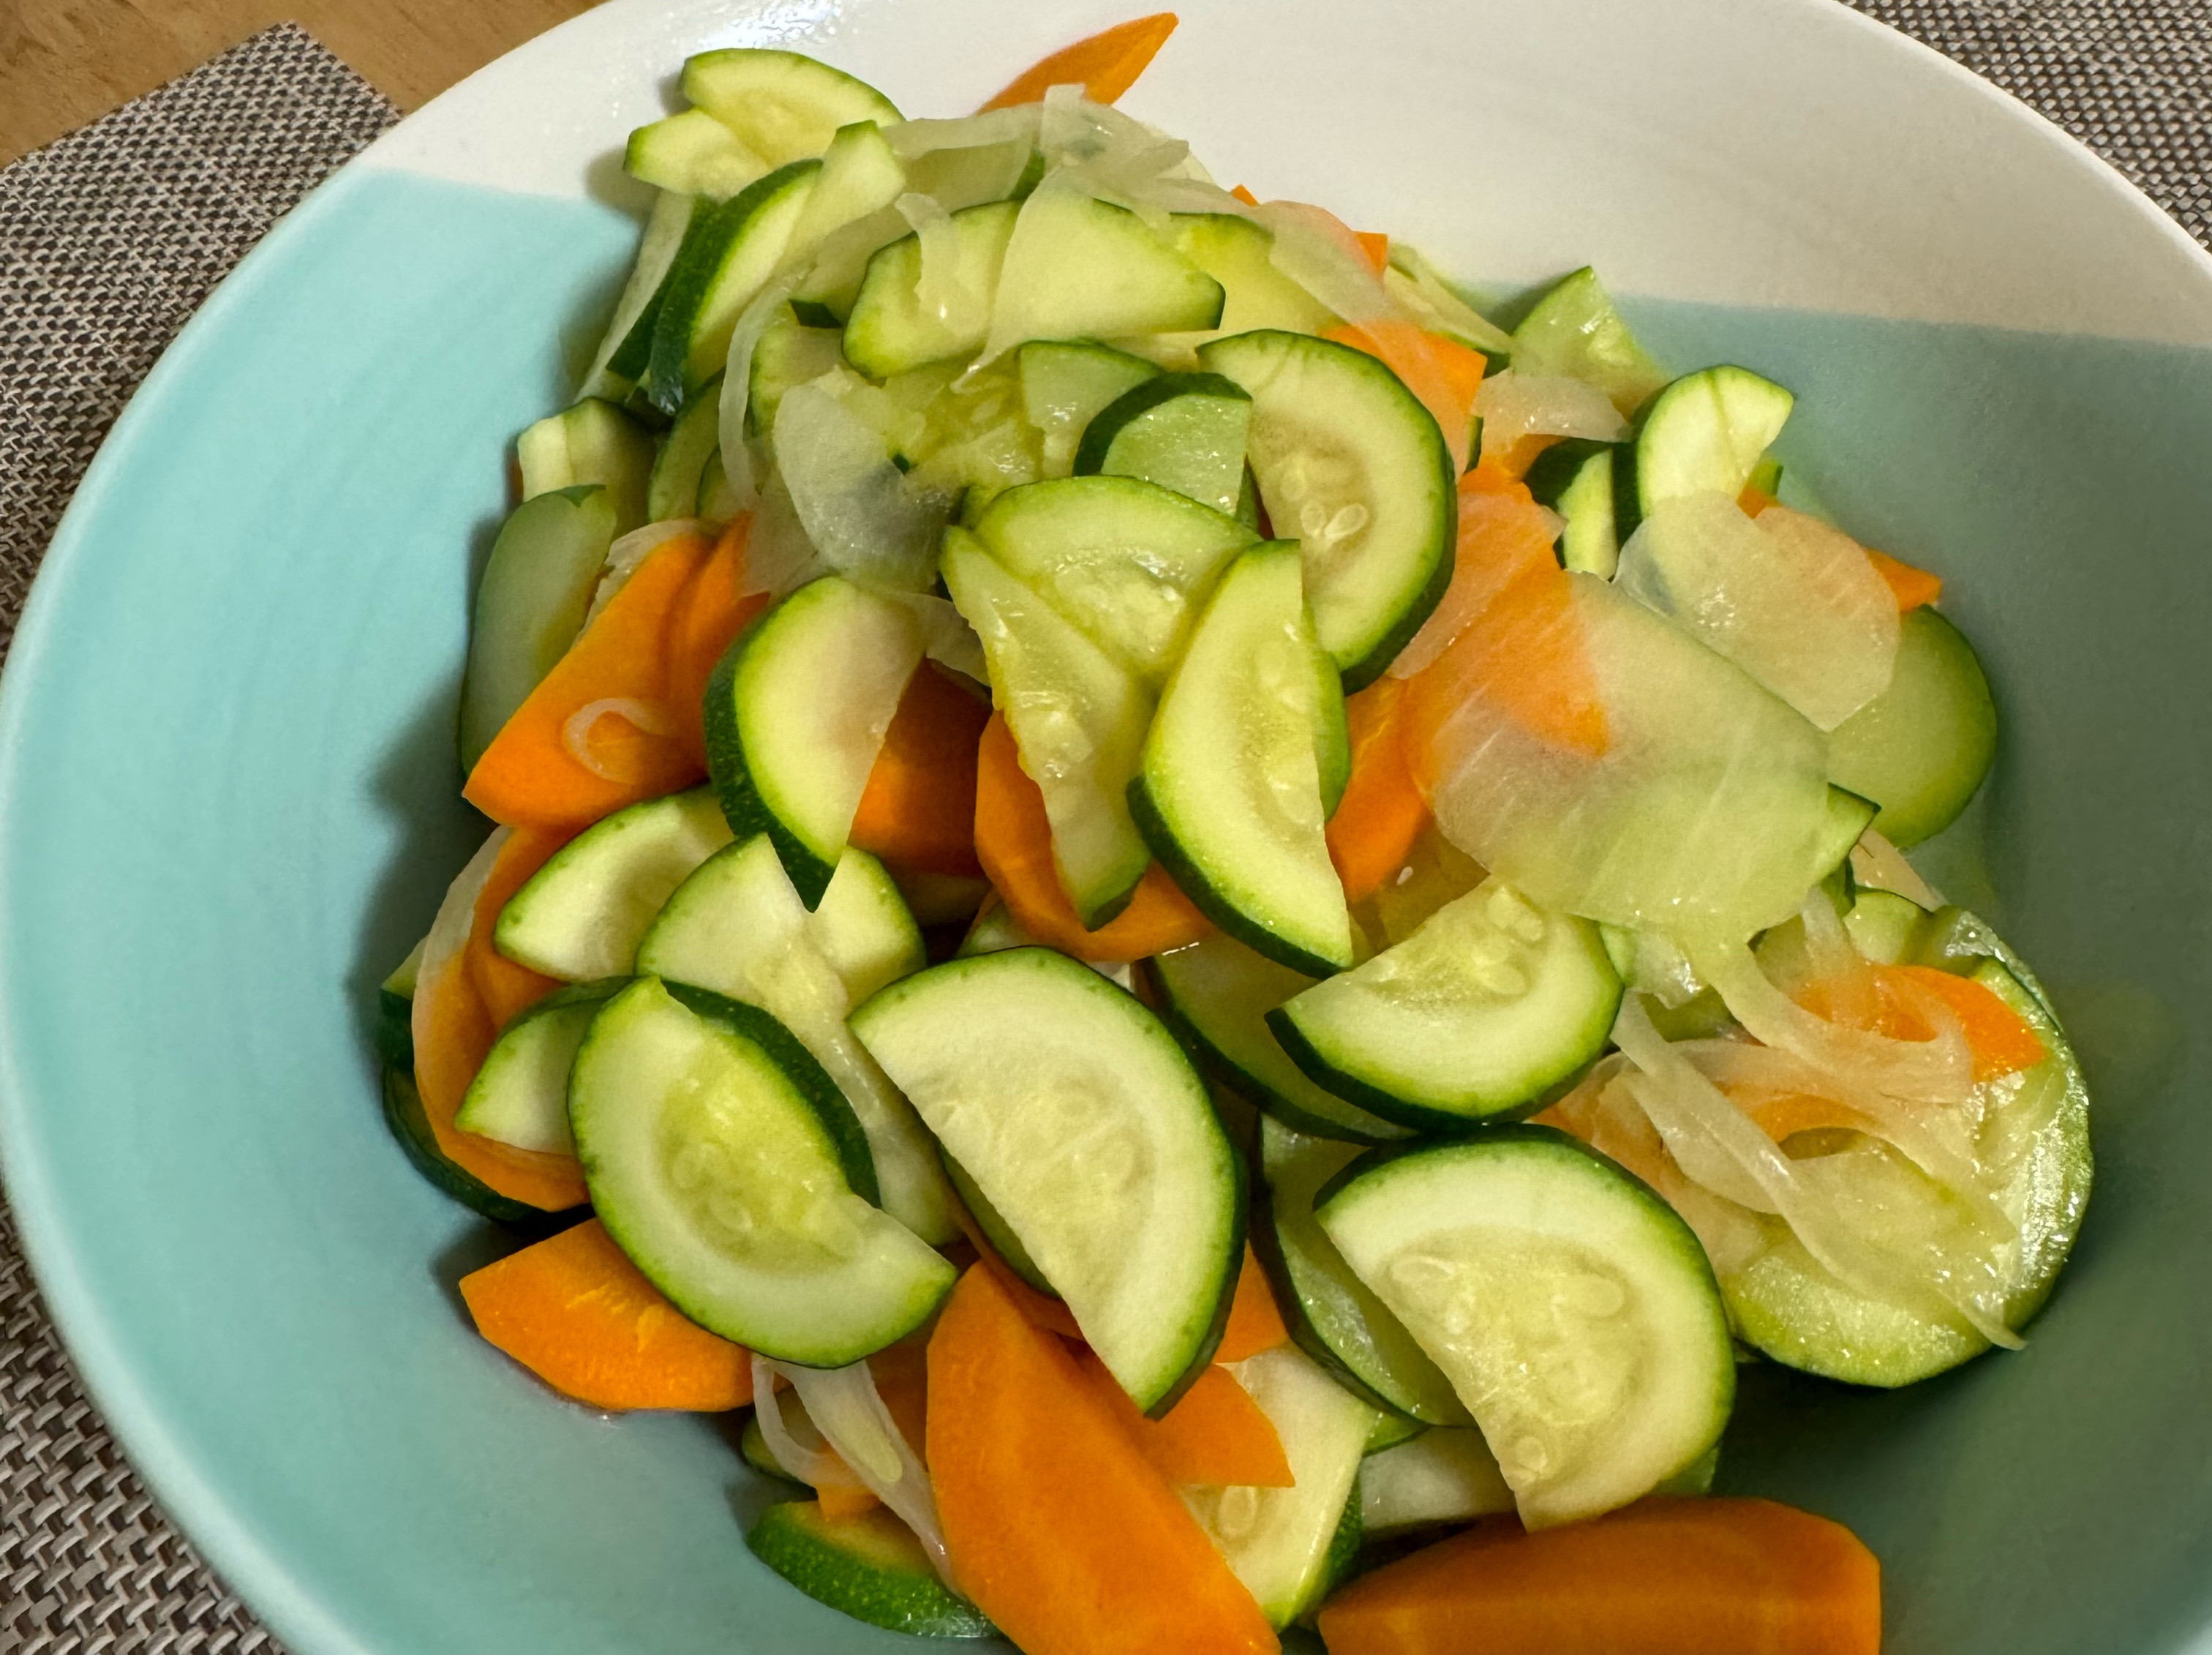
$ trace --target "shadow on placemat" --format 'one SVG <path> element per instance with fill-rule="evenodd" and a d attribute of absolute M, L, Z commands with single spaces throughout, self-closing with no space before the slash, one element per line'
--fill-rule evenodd
<path fill-rule="evenodd" d="M 0 651 L 4 651 L 33 572 L 70 494 L 130 393 L 215 283 L 304 193 L 398 119 L 391 106 L 295 25 L 270 29 L 190 75 L 0 171 Z M 154 1507 L 80 1390 L 22 1263 L 13 1224 L 0 1207 L 0 1655 L 237 1655 L 279 1650 Z M 2201 0 L 1851 0 L 1860 9 L 1923 40 L 2004 87 L 2097 149 L 2203 240 L 2212 240 L 2212 13 Z"/>

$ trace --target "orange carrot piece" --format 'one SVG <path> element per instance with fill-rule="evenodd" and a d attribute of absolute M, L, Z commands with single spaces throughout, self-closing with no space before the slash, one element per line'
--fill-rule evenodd
<path fill-rule="evenodd" d="M 1521 484 L 1503 478 L 1486 462 L 1460 481 L 1460 530 L 1453 581 L 1430 624 L 1444 629 L 1453 642 L 1411 679 L 1400 712 L 1409 769 L 1425 798 L 1431 796 L 1449 759 L 1438 739 L 1464 703 L 1480 697 L 1528 731 L 1559 747 L 1590 758 L 1602 758 L 1609 744 L 1607 721 L 1595 677 L 1583 648 L 1571 577 L 1559 565 L 1542 519 Z"/>
<path fill-rule="evenodd" d="M 1255 206 L 1260 205 L 1258 198 L 1249 189 L 1241 184 L 1233 187 L 1231 192 L 1234 198 L 1248 205 Z"/>
<path fill-rule="evenodd" d="M 1376 275 L 1380 277 L 1388 267 L 1390 240 L 1387 233 L 1354 231 L 1352 234 L 1366 260 Z"/>
<path fill-rule="evenodd" d="M 1925 1040 L 1936 1031 L 1923 1011 L 1927 996 L 1935 998 L 1959 1021 L 1972 1055 L 1974 1080 L 1987 1080 L 2034 1067 L 2047 1056 L 2047 1049 L 2033 1027 L 1989 988 L 1972 979 L 1925 965 L 1875 965 L 1869 968 L 1875 987 L 1874 1031 L 1897 1040 Z M 1819 982 L 1799 992 L 1799 1003 L 1825 1019 L 1837 1021 L 1853 1002 L 1841 984 Z"/>
<path fill-rule="evenodd" d="M 1094 962 L 1126 962 L 1170 951 L 1208 935 L 1213 928 L 1156 862 L 1147 870 L 1124 912 L 1096 932 L 1083 928 L 1061 885 L 1054 862 L 1049 824 L 1041 790 L 1020 767 L 1017 745 L 1001 715 L 994 714 L 987 723 L 979 746 L 974 843 L 981 867 L 1012 915 L 1031 935 L 1079 958 Z"/>
<path fill-rule="evenodd" d="M 1894 595 L 1900 615 L 1940 600 L 1943 580 L 1933 573 L 1904 563 L 1881 551 L 1869 548 L 1866 554 Z"/>
<path fill-rule="evenodd" d="M 816 1488 L 816 1496 L 825 1517 L 834 1521 L 842 1521 L 862 1516 L 882 1503 L 873 1492 L 856 1482 L 849 1486 L 842 1482 L 831 1482 Z"/>
<path fill-rule="evenodd" d="M 1407 681 L 1385 676 L 1346 700 L 1352 764 L 1345 791 L 1327 827 L 1327 843 L 1349 903 L 1363 901 L 1405 866 L 1412 849 L 1429 818 L 1429 811 L 1407 764 L 1399 715 Z"/>
<path fill-rule="evenodd" d="M 960 678 L 933 661 L 924 660 L 906 687 L 868 777 L 849 832 L 850 843 L 899 867 L 957 877 L 976 877 L 982 872 L 975 849 L 977 752 L 991 706 Z"/>
<path fill-rule="evenodd" d="M 1869 1123 L 1861 1113 L 1830 1098 L 1804 1093 L 1777 1093 L 1754 1098 L 1729 1088 L 1729 1094 L 1778 1146 L 1799 1132 L 1838 1129 L 1863 1130 Z"/>
<path fill-rule="evenodd" d="M 1467 471 L 1471 448 L 1473 407 L 1486 370 L 1486 360 L 1479 351 L 1403 320 L 1380 319 L 1363 323 L 1340 325 L 1324 336 L 1381 359 L 1436 418 L 1451 453 L 1455 476 Z M 1382 241 L 1386 262 L 1388 238 L 1353 233 L 1364 249 L 1370 240 Z"/>
<path fill-rule="evenodd" d="M 1146 1418 L 1095 1354 L 1086 1349 L 1079 1357 L 1079 1369 L 1145 1457 L 1169 1483 L 1284 1488 L 1294 1486 L 1294 1479 L 1275 1426 L 1224 1366 L 1209 1365 L 1166 1415 L 1156 1420 Z"/>
<path fill-rule="evenodd" d="M 750 1353 L 685 1319 L 636 1268 L 593 1217 L 462 1278 L 459 1289 L 482 1336 L 561 1393 L 597 1409 L 722 1412 L 743 1406 L 753 1398 Z"/>
<path fill-rule="evenodd" d="M 1112 104 L 1135 82 L 1178 24 L 1176 14 L 1164 12 L 1132 20 L 1094 34 L 1042 59 L 1019 76 L 981 107 L 983 112 L 1041 100 L 1052 86 L 1066 84 L 1079 85 L 1089 101 Z"/>
<path fill-rule="evenodd" d="M 1273 1655 L 1279 1644 L 1256 1603 L 1060 1342 L 1028 1323 L 988 1270 L 971 1267 L 951 1293 L 929 1343 L 927 1460 L 953 1573 L 961 1589 L 1028 1655 L 1156 1655 L 1168 1650 L 1206 1651 L 1207 1655 Z"/>
<path fill-rule="evenodd" d="M 731 642 L 772 601 L 767 593 L 743 590 L 750 516 L 743 515 L 732 520 L 695 576 L 672 619 L 668 645 L 665 701 L 682 741 L 702 771 L 706 764 L 703 703 L 708 680 Z"/>
<path fill-rule="evenodd" d="M 1651 1500 L 1594 1521 L 1524 1535 L 1510 1518 L 1493 1519 L 1351 1582 L 1322 1609 L 1318 1624 L 1330 1655 L 1878 1655 L 1881 1641 L 1880 1566 L 1871 1552 L 1841 1524 L 1761 1499 Z"/>
<path fill-rule="evenodd" d="M 919 1456 L 926 1442 L 927 1401 L 927 1335 L 919 1334 L 907 1337 L 867 1358 L 870 1371 L 879 1394 L 902 1435 Z"/>
<path fill-rule="evenodd" d="M 580 1165 L 574 1157 L 518 1149 L 459 1129 L 453 1123 L 467 1089 L 508 1016 L 557 985 L 500 958 L 490 946 L 491 929 L 508 897 L 571 836 L 564 831 L 517 831 L 502 848 L 474 907 L 470 938 L 448 966 L 416 984 L 428 1019 L 426 1037 L 416 1044 L 416 1074 L 425 1116 L 441 1153 L 497 1193 L 544 1210 L 561 1211 L 582 1204 L 586 1197 Z M 491 981 L 509 1010 L 496 1015 L 482 983 Z"/>
<path fill-rule="evenodd" d="M 580 828 L 632 803 L 680 789 L 700 778 L 704 768 L 684 739 L 682 721 L 670 703 L 668 666 L 671 636 L 698 574 L 714 550 L 702 538 L 686 535 L 653 551 L 495 738 L 470 776 L 463 795 L 497 822 Z M 580 738 L 595 763 L 587 767 L 568 747 L 568 725 L 586 710 L 611 702 Z"/>
<path fill-rule="evenodd" d="M 1238 1362 L 1285 1342 L 1290 1338 L 1267 1277 L 1248 1243 L 1224 1334 L 1212 1359 L 1218 1363 Z"/>

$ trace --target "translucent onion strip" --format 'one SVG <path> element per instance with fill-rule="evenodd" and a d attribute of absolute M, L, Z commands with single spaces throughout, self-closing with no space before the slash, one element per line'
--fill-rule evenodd
<path fill-rule="evenodd" d="M 764 1366 L 787 1378 L 799 1394 L 811 1421 L 848 1468 L 914 1531 L 929 1554 L 941 1577 L 951 1584 L 950 1566 L 932 1485 L 919 1455 L 906 1441 L 876 1387 L 872 1371 L 865 1360 L 842 1368 L 824 1370 L 770 1361 Z"/>
<path fill-rule="evenodd" d="M 594 752 L 592 739 L 593 729 L 602 718 L 616 716 L 647 735 L 667 739 L 677 733 L 662 709 L 634 697 L 605 697 L 588 703 L 570 715 L 562 727 L 563 748 L 582 766 L 604 780 L 619 782 L 629 779 L 626 774 L 603 764 Z"/>

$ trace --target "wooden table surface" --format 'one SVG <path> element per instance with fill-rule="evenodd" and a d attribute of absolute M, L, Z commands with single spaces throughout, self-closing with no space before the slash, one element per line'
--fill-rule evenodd
<path fill-rule="evenodd" d="M 177 76 L 274 22 L 297 21 L 404 110 L 409 110 L 503 52 L 586 8 L 592 0 L 0 0 L 0 164 Z"/>

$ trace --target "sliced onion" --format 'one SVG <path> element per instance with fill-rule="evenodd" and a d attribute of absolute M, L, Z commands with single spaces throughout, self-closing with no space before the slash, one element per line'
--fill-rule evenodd
<path fill-rule="evenodd" d="M 951 1584 L 950 1567 L 930 1478 L 921 1459 L 904 1438 L 881 1397 L 866 1360 L 842 1368 L 824 1370 L 772 1362 L 765 1366 L 788 1378 L 806 1407 L 808 1415 L 848 1468 L 915 1533 L 943 1578 Z"/>
<path fill-rule="evenodd" d="M 1868 1241 L 1844 1220 L 1828 1195 L 1808 1180 L 1765 1133 L 1652 1027 L 1638 999 L 1626 999 L 1614 1030 L 1616 1043 L 1640 1073 L 1626 1082 L 1659 1130 L 1685 1175 L 1729 1200 L 1778 1214 L 1816 1261 L 1849 1287 L 1936 1320 L 1961 1317 L 1992 1343 L 2017 1348 L 2021 1341 L 1971 1294 L 1948 1280 L 1931 1281 L 1911 1265 Z"/>
<path fill-rule="evenodd" d="M 1401 307 L 1389 294 L 1347 227 L 1326 210 L 1304 203 L 1267 202 L 1246 214 L 1273 233 L 1271 265 L 1344 321 L 1355 323 L 1401 318 Z"/>
<path fill-rule="evenodd" d="M 922 635 L 925 656 L 984 685 L 989 682 L 984 654 L 978 636 L 952 603 L 933 593 L 899 594 L 900 601 L 914 613 Z"/>
<path fill-rule="evenodd" d="M 756 503 L 759 490 L 751 441 L 746 429 L 753 359 L 761 337 L 787 304 L 799 281 L 799 271 L 787 271 L 769 283 L 740 313 L 731 338 L 718 407 L 718 440 L 727 486 L 744 508 Z"/>
<path fill-rule="evenodd" d="M 1972 1056 L 1954 1020 L 1929 1041 L 1905 1041 L 1828 1022 L 1800 1007 L 1768 979 L 1745 943 L 1705 940 L 1689 943 L 1688 952 L 1700 975 L 1719 992 L 1729 1012 L 1753 1037 L 1837 1078 L 1854 1096 L 1862 1093 L 1942 1105 L 1963 1103 L 1973 1089 Z"/>
<path fill-rule="evenodd" d="M 1034 103 L 1001 108 L 963 118 L 915 119 L 893 123 L 881 129 L 894 154 L 902 161 L 910 161 L 926 153 L 939 149 L 970 148 L 1018 140 L 1036 143 L 1039 130 L 1040 106 Z"/>
<path fill-rule="evenodd" d="M 751 1361 L 756 1412 L 767 1446 L 779 1466 L 794 1478 L 818 1489 L 827 1487 L 857 1488 L 866 1486 L 837 1456 L 827 1451 L 824 1441 L 801 1406 L 799 1424 L 794 1427 L 786 1416 L 776 1385 L 778 1366 L 754 1352 Z"/>
<path fill-rule="evenodd" d="M 824 380 L 792 388 L 777 408 L 774 437 L 778 469 L 806 538 L 831 569 L 864 584 L 883 590 L 921 592 L 933 576 L 936 542 L 952 503 L 945 494 L 918 488 L 894 464 L 881 433 L 842 403 Z"/>
<path fill-rule="evenodd" d="M 1527 435 L 1545 435 L 1615 441 L 1626 434 L 1626 422 L 1602 391 L 1585 381 L 1562 374 L 1527 373 L 1509 368 L 1482 380 L 1473 407 L 1482 421 L 1482 458 L 1499 458 Z"/>
<path fill-rule="evenodd" d="M 565 721 L 562 730 L 562 745 L 572 758 L 602 779 L 618 782 L 629 779 L 624 773 L 604 766 L 592 750 L 592 732 L 603 717 L 620 718 L 647 735 L 671 739 L 677 733 L 662 708 L 633 697 L 605 697 L 583 705 Z"/>
<path fill-rule="evenodd" d="M 1491 356 L 1510 356 L 1515 347 L 1511 336 L 1479 313 L 1443 278 L 1415 248 L 1394 241 L 1382 279 L 1385 290 L 1421 326 Z"/>
<path fill-rule="evenodd" d="M 1871 828 L 1863 834 L 1850 855 L 1854 878 L 1861 885 L 1900 895 L 1929 911 L 1944 905 L 1945 900 L 1940 892 L 1919 874 L 1899 849 Z"/>
<path fill-rule="evenodd" d="M 812 545 L 799 519 L 781 469 L 771 467 L 765 480 L 749 532 L 743 575 L 745 594 L 763 593 L 779 599 L 830 570 L 830 566 Z"/>
<path fill-rule="evenodd" d="M 714 530 L 700 519 L 683 518 L 647 524 L 616 540 L 611 547 L 584 625 L 586 629 L 650 554 L 668 541 L 689 535 L 711 537 Z"/>

